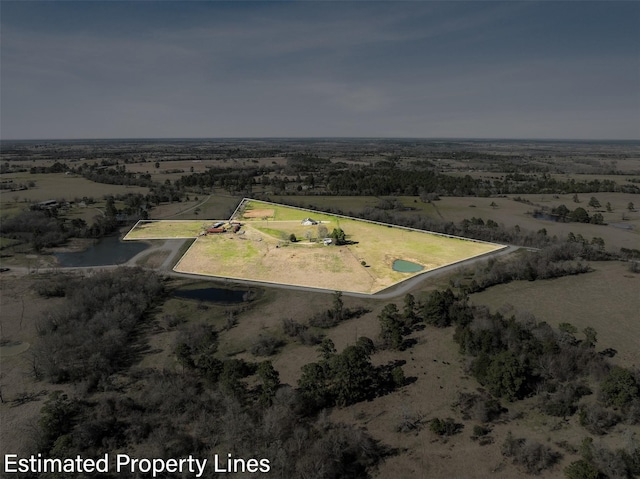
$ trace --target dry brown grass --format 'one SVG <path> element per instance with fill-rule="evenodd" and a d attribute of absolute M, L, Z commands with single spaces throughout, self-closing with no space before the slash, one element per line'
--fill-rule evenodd
<path fill-rule="evenodd" d="M 274 215 L 274 210 L 272 209 L 256 209 L 245 212 L 243 215 L 243 218 L 264 218 L 273 217 Z"/>
<path fill-rule="evenodd" d="M 25 173 L 13 173 L 3 175 L 3 179 L 11 179 L 17 183 L 35 182 L 35 187 L 27 190 L 11 192 L 4 190 L 0 190 L 0 203 L 4 204 L 18 198 L 18 202 L 30 201 L 37 202 L 53 199 L 57 200 L 64 199 L 69 201 L 75 198 L 90 197 L 100 200 L 103 196 L 132 193 L 147 194 L 150 188 L 134 186 L 102 184 L 91 181 L 79 176 L 69 175 L 62 173 L 33 174 Z"/>
<path fill-rule="evenodd" d="M 598 333 L 597 349 L 613 348 L 618 350 L 618 354 L 612 361 L 628 367 L 637 366 L 640 361 L 640 275 L 628 272 L 625 264 L 617 262 L 590 263 L 595 271 L 587 274 L 533 282 L 519 281 L 493 287 L 483 292 L 472 295 L 472 301 L 477 304 L 484 304 L 496 309 L 508 304 L 518 310 L 532 312 L 540 321 L 544 320 L 556 328 L 562 322 L 570 322 L 581 331 L 587 327 L 593 327 Z"/>

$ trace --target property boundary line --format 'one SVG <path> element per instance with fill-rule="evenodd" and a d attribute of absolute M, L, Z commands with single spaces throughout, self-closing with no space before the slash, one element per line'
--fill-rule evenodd
<path fill-rule="evenodd" d="M 244 197 L 233 212 L 228 221 L 233 220 L 241 208 L 249 202 L 261 203 L 266 205 L 290 208 L 311 213 L 326 215 L 383 226 L 397 228 L 409 231 L 430 234 L 443 237 L 495 246 L 495 249 L 464 258 L 438 267 L 419 272 L 389 286 L 374 292 L 368 292 L 348 290 L 342 290 L 343 292 L 354 295 L 361 295 L 367 297 L 374 297 L 378 295 L 389 294 L 388 291 L 400 286 L 407 281 L 415 279 L 427 274 L 436 272 L 442 269 L 447 268 L 476 259 L 503 251 L 512 246 L 480 240 L 441 233 L 421 229 L 402 226 L 338 214 L 267 201 Z M 193 222 L 198 220 L 139 220 L 123 238 L 123 240 L 184 239 L 196 238 L 173 267 L 172 271 L 178 274 L 184 274 L 216 279 L 222 281 L 231 281 L 252 284 L 297 288 L 327 292 L 334 291 L 333 289 L 322 288 L 315 286 L 308 286 L 297 284 L 244 278 L 183 271 L 176 270 L 190 251 L 196 244 L 199 236 L 146 238 L 126 238 L 141 223 L 147 223 L 164 221 L 181 222 Z"/>

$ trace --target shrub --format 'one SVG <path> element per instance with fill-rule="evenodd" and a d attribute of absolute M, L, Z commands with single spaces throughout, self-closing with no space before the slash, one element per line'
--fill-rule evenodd
<path fill-rule="evenodd" d="M 522 438 L 515 439 L 510 432 L 502 445 L 502 454 L 507 457 L 512 457 L 515 464 L 523 467 L 528 474 L 538 474 L 542 471 L 554 465 L 560 459 L 561 455 L 557 452 L 537 442 Z"/>
<path fill-rule="evenodd" d="M 620 418 L 613 412 L 596 405 L 581 407 L 579 414 L 579 420 L 580 424 L 593 434 L 601 435 L 605 434 L 612 427 L 619 422 Z"/>
<path fill-rule="evenodd" d="M 423 426 L 423 419 L 421 415 L 403 411 L 399 423 L 396 425 L 395 430 L 397 432 L 403 432 L 403 433 L 420 430 Z"/>
<path fill-rule="evenodd" d="M 285 319 L 282 321 L 283 331 L 287 336 L 296 338 L 304 345 L 315 345 L 320 343 L 323 336 L 310 330 L 307 326 L 292 319 Z"/>
<path fill-rule="evenodd" d="M 640 389 L 632 372 L 626 369 L 617 366 L 612 368 L 608 376 L 601 385 L 601 391 L 606 405 L 623 408 L 636 398 L 640 398 Z"/>
<path fill-rule="evenodd" d="M 62 275 L 55 275 L 43 281 L 38 281 L 34 286 L 35 291 L 41 296 L 45 298 L 56 297 L 62 297 L 66 296 L 67 290 L 74 287 L 76 282 L 75 278 L 72 278 L 68 275 L 64 274 Z"/>
<path fill-rule="evenodd" d="M 581 459 L 572 463 L 564 469 L 565 479 L 598 479 L 600 476 L 598 469 L 583 459 Z"/>
<path fill-rule="evenodd" d="M 635 399 L 628 405 L 626 409 L 625 422 L 628 424 L 640 424 L 640 399 Z"/>
<path fill-rule="evenodd" d="M 405 385 L 406 383 L 406 378 L 404 374 L 404 372 L 402 368 L 398 366 L 398 367 L 393 368 L 391 372 L 393 383 L 395 387 L 401 387 Z"/>
<path fill-rule="evenodd" d="M 251 353 L 255 356 L 270 356 L 276 353 L 280 347 L 284 344 L 284 342 L 272 336 L 268 335 L 260 335 L 257 340 L 253 343 L 250 349 Z"/>
<path fill-rule="evenodd" d="M 541 409 L 545 414 L 558 417 L 565 417 L 573 415 L 577 409 L 576 402 L 583 396 L 591 393 L 590 389 L 583 385 L 568 384 L 560 386 L 553 395 L 548 395 L 542 400 Z"/>
<path fill-rule="evenodd" d="M 430 430 L 436 434 L 440 436 L 450 436 L 458 433 L 463 429 L 463 424 L 456 423 L 452 418 L 448 418 L 444 420 L 437 418 L 435 418 L 430 421 Z"/>
<path fill-rule="evenodd" d="M 473 437 L 480 437 L 488 435 L 491 431 L 492 430 L 488 427 L 480 425 L 475 425 L 473 429 Z"/>
<path fill-rule="evenodd" d="M 458 400 L 453 406 L 459 407 L 464 419 L 473 419 L 482 422 L 491 422 L 497 420 L 503 412 L 508 411 L 501 406 L 500 402 L 489 395 L 485 393 L 481 395 L 473 393 L 459 393 Z"/>
<path fill-rule="evenodd" d="M 291 337 L 295 337 L 308 328 L 306 326 L 292 319 L 283 319 L 282 322 L 283 331 L 287 336 Z"/>

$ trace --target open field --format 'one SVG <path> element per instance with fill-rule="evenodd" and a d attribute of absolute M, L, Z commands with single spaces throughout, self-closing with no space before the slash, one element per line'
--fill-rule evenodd
<path fill-rule="evenodd" d="M 147 221 L 141 220 L 124 236 L 123 240 L 154 239 L 181 238 L 190 238 L 197 237 L 207 225 L 209 225 L 216 220 L 206 221 L 172 220 Z"/>
<path fill-rule="evenodd" d="M 533 282 L 517 281 L 496 286 L 471 296 L 472 303 L 487 305 L 493 309 L 526 311 L 534 314 L 538 320 L 548 322 L 556 329 L 561 322 L 571 322 L 580 332 L 587 327 L 593 327 L 598 333 L 597 349 L 615 348 L 619 354 L 611 360 L 626 367 L 637 367 L 640 362 L 640 318 L 638 314 L 640 310 L 640 275 L 631 273 L 627 269 L 626 264 L 617 262 L 600 262 L 591 264 L 595 271 L 587 274 Z"/>
<path fill-rule="evenodd" d="M 27 202 L 38 202 L 52 199 L 57 200 L 64 199 L 69 201 L 75 198 L 92 197 L 98 200 L 105 195 L 114 195 L 132 193 L 140 193 L 145 194 L 149 192 L 149 188 L 137 186 L 116 185 L 97 183 L 78 176 L 61 173 L 45 173 L 41 174 L 19 173 L 3 174 L 3 180 L 12 180 L 16 183 L 27 183 L 31 181 L 35 182 L 35 186 L 26 190 L 18 191 L 0 190 L 0 204 L 10 201 Z"/>
<path fill-rule="evenodd" d="M 150 214 L 150 219 L 171 219 L 194 220 L 200 218 L 204 222 L 208 218 L 228 218 L 238 205 L 241 200 L 237 197 L 231 196 L 224 194 L 212 194 L 208 196 L 190 196 L 190 201 L 184 201 L 177 203 L 162 204 L 154 208 Z"/>
<path fill-rule="evenodd" d="M 500 245 L 454 238 L 316 212 L 305 211 L 280 205 L 249 200 L 240 207 L 236 217 L 245 223 L 240 233 L 200 236 L 174 268 L 178 272 L 245 280 L 258 281 L 371 294 L 378 292 L 419 273 L 407 273 L 393 270 L 393 262 L 399 259 L 420 265 L 425 272 L 453 263 L 501 249 Z M 156 222 L 141 222 L 125 236 L 124 240 L 195 237 L 214 221 L 160 221 Z M 352 244 L 341 246 L 324 246 L 320 240 L 335 228 L 342 228 Z M 302 225 L 302 220 L 310 216 L 318 225 Z M 297 242 L 288 241 L 291 234 L 298 238 Z"/>

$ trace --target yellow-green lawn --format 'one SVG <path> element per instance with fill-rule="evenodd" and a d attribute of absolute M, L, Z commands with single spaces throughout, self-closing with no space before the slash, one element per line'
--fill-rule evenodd
<path fill-rule="evenodd" d="M 186 238 L 195 238 L 216 220 L 160 220 L 158 221 L 139 221 L 127 234 L 123 239 L 128 240 L 155 239 Z"/>

